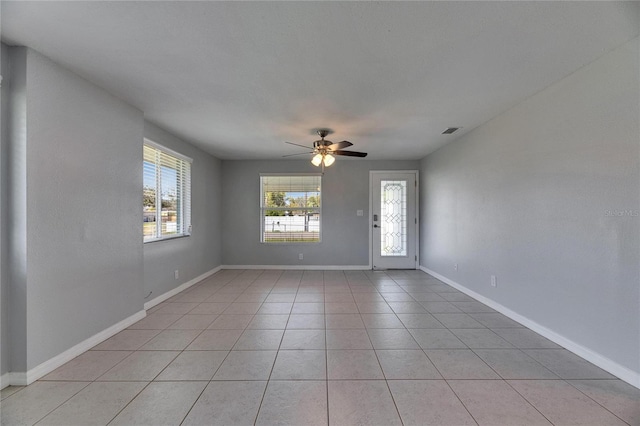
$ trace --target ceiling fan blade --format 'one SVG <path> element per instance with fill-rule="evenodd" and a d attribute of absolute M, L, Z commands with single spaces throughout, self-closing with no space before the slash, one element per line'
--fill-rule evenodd
<path fill-rule="evenodd" d="M 288 157 L 300 155 L 304 155 L 313 154 L 313 151 L 309 151 L 309 152 L 298 153 L 294 154 L 283 155 L 282 157 Z"/>
<path fill-rule="evenodd" d="M 296 146 L 302 147 L 306 149 L 310 149 L 310 147 L 308 146 L 298 144 L 285 141 L 286 144 L 288 144 Z"/>
<path fill-rule="evenodd" d="M 351 142 L 347 141 L 340 141 L 342 142 L 332 143 L 329 147 L 330 151 L 334 151 L 349 147 L 353 145 Z"/>
<path fill-rule="evenodd" d="M 337 151 L 332 151 L 331 154 L 336 155 L 348 156 L 357 157 L 366 157 L 368 153 L 351 151 L 339 150 L 335 150 Z"/>

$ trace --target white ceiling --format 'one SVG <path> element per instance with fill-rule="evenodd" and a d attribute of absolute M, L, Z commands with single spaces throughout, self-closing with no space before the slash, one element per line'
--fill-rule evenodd
<path fill-rule="evenodd" d="M 336 131 L 330 140 L 351 140 L 354 149 L 369 152 L 369 159 L 418 159 L 638 35 L 639 4 L 634 2 L 195 2 L 184 1 L 166 2 L 1 2 L 1 33 L 4 43 L 29 46 L 90 80 L 143 111 L 147 119 L 223 159 L 274 159 L 300 150 L 282 141 L 311 145 L 313 128 L 327 127 Z M 452 136 L 439 135 L 448 126 L 465 127 Z"/>

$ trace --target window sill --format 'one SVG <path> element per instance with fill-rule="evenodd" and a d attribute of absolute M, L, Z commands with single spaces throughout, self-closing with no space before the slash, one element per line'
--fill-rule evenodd
<path fill-rule="evenodd" d="M 307 245 L 320 244 L 323 242 L 321 241 L 298 242 L 269 242 L 261 241 L 260 244 L 269 245 Z"/>
<path fill-rule="evenodd" d="M 144 244 L 147 244 L 152 243 L 165 241 L 179 239 L 189 237 L 192 235 L 190 234 L 182 234 L 180 235 L 170 236 L 159 238 L 155 238 L 157 239 L 143 241 Z"/>

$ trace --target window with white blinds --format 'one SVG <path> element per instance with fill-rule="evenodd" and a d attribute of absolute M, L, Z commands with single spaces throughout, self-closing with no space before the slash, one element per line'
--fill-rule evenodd
<path fill-rule="evenodd" d="M 192 159 L 147 140 L 145 140 L 143 148 L 143 233 L 145 242 L 190 235 L 191 231 L 191 167 Z"/>
<path fill-rule="evenodd" d="M 261 192 L 261 242 L 268 243 L 297 243 L 320 242 L 321 238 L 321 175 L 303 175 L 299 174 L 281 175 L 270 175 L 264 174 L 260 176 Z"/>

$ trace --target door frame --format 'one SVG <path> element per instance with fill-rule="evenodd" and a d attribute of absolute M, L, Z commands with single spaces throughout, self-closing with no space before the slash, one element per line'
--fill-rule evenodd
<path fill-rule="evenodd" d="M 374 175 L 379 174 L 391 175 L 394 174 L 404 174 L 411 173 L 415 174 L 415 212 L 416 222 L 415 249 L 416 257 L 414 269 L 419 269 L 419 264 L 420 254 L 419 250 L 420 246 L 420 221 L 419 214 L 420 210 L 419 193 L 419 186 L 420 182 L 419 175 L 419 170 L 370 170 L 369 173 L 369 235 L 369 269 L 373 271 L 373 198 L 373 179 Z"/>

